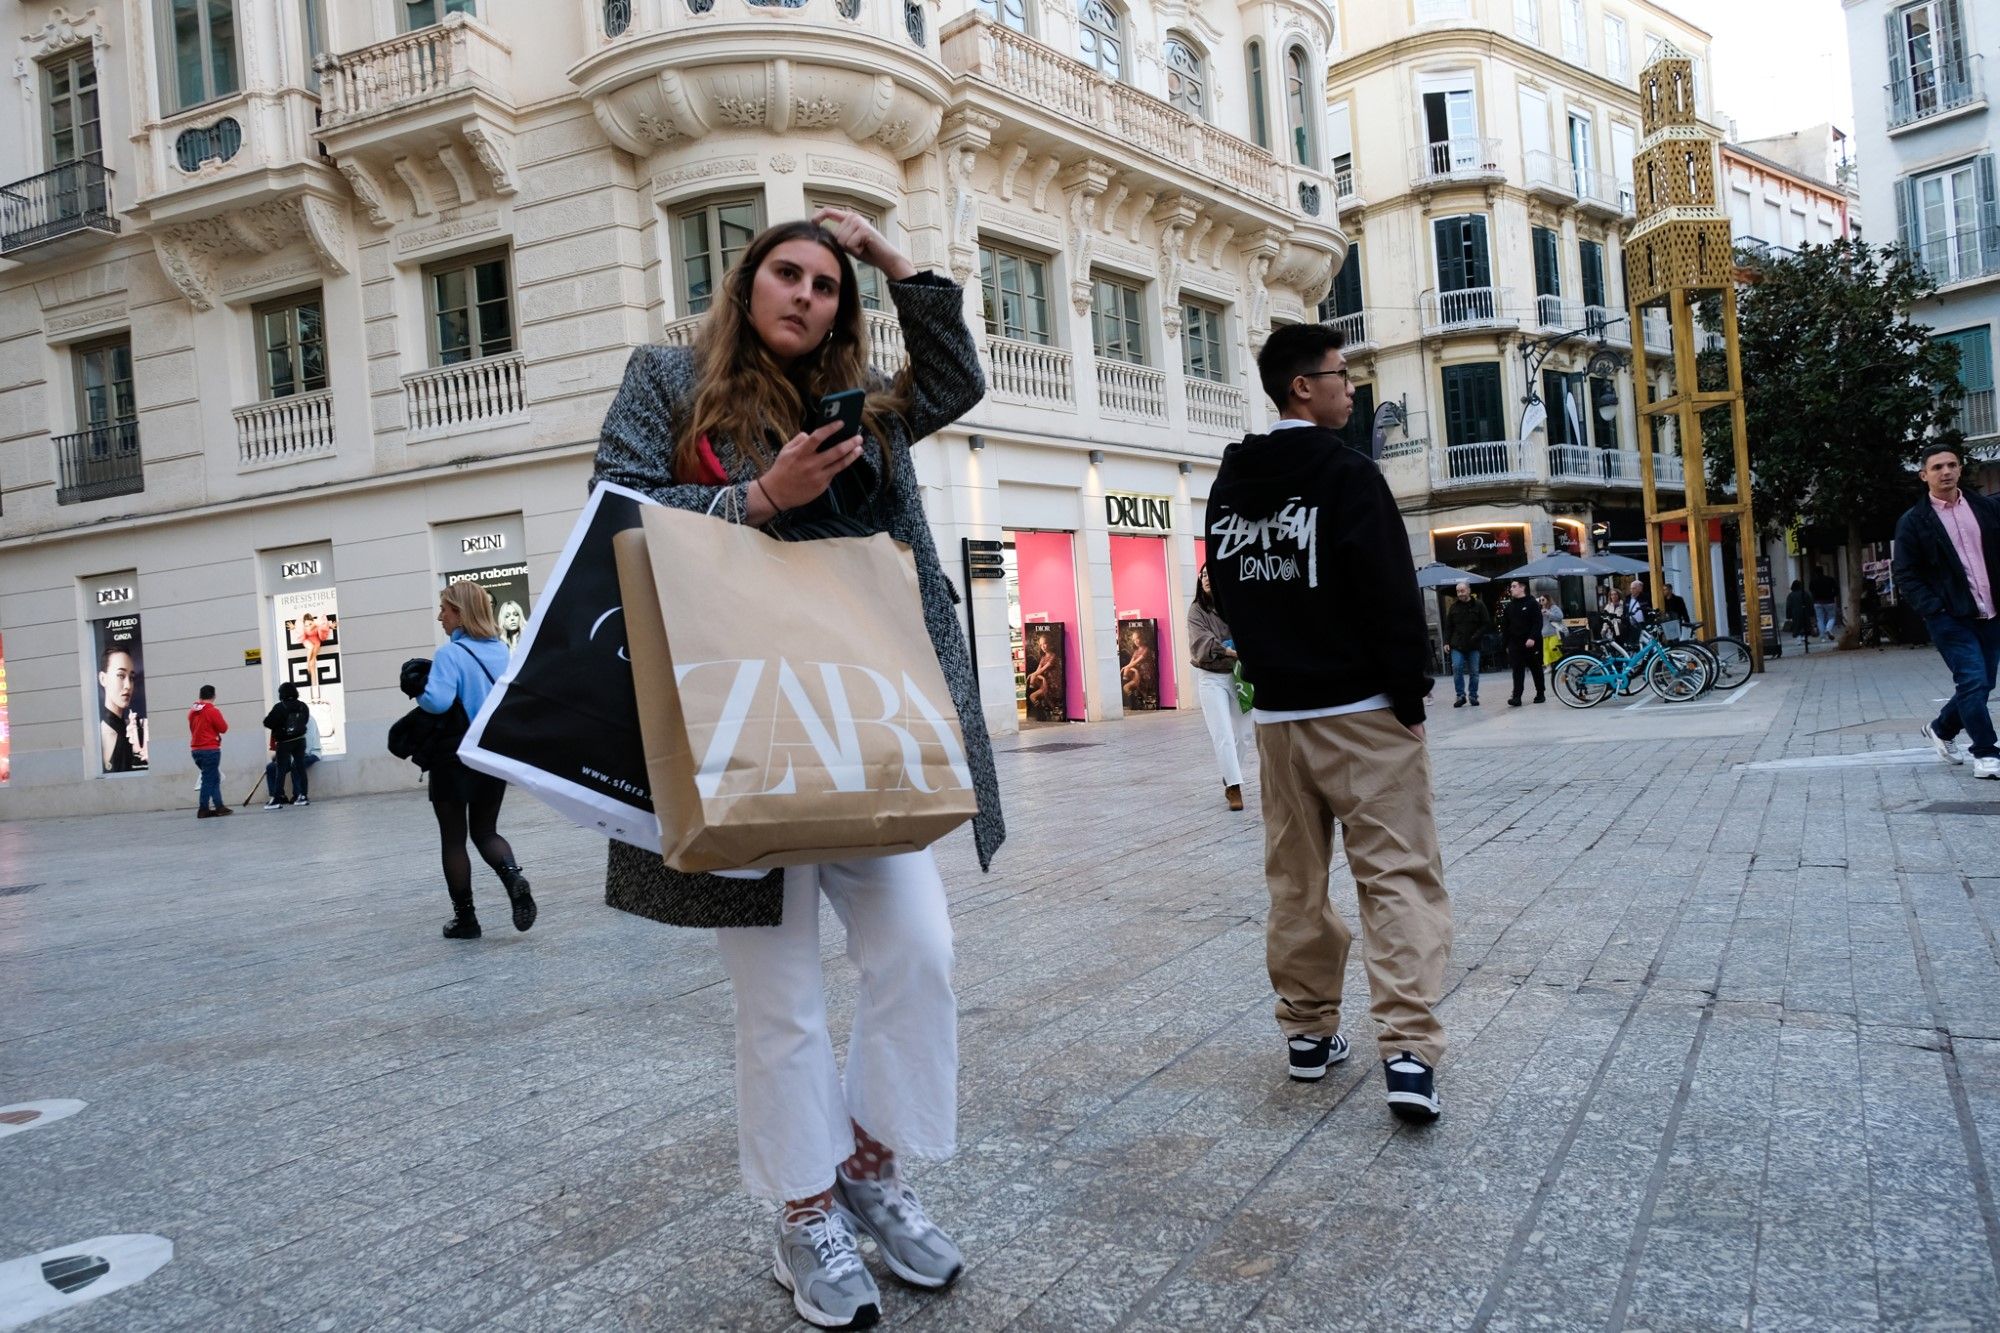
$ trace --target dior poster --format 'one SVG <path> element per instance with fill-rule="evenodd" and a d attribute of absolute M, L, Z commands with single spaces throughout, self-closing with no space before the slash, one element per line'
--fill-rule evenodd
<path fill-rule="evenodd" d="M 1149 618 L 1119 620 L 1118 657 L 1120 667 L 1123 704 L 1126 711 L 1153 711 L 1159 709 L 1159 659 L 1157 621 Z"/>
<path fill-rule="evenodd" d="M 1062 623 L 1030 622 L 1022 627 L 1026 719 L 1033 722 L 1062 722 L 1067 720 L 1065 644 L 1066 627 Z"/>
<path fill-rule="evenodd" d="M 273 598 L 275 638 L 279 652 L 277 684 L 295 684 L 301 700 L 307 703 L 319 735 L 321 756 L 345 755 L 345 727 L 344 678 L 336 589 L 327 587 L 276 594 Z"/>

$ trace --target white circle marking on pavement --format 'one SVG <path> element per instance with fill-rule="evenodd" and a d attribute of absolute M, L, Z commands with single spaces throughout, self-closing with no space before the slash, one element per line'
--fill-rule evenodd
<path fill-rule="evenodd" d="M 62 1119 L 74 1114 L 87 1104 L 83 1101 L 71 1099 L 47 1099 L 0 1106 L 0 1139 Z"/>
<path fill-rule="evenodd" d="M 0 1264 L 0 1330 L 15 1329 L 41 1317 L 86 1303 L 144 1280 L 173 1258 L 172 1241 L 150 1233 L 99 1236 Z"/>

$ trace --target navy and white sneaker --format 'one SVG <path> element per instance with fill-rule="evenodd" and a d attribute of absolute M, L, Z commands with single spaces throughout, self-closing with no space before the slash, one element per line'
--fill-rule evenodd
<path fill-rule="evenodd" d="M 1336 1033 L 1329 1036 L 1293 1036 L 1288 1041 L 1289 1067 L 1290 1077 L 1297 1081 L 1316 1081 L 1324 1076 L 1329 1066 L 1344 1061 L 1349 1055 L 1349 1046 L 1345 1038 Z"/>
<path fill-rule="evenodd" d="M 1388 1103 L 1391 1110 L 1399 1118 L 1412 1123 L 1430 1123 L 1440 1115 L 1440 1102 L 1436 1093 L 1434 1069 L 1420 1059 L 1406 1052 L 1399 1052 L 1384 1061 Z"/>

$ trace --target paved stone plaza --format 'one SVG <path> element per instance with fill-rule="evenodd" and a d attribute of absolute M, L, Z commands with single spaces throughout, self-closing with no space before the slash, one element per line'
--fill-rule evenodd
<path fill-rule="evenodd" d="M 1434 713 L 1440 817 L 1458 923 L 1439 1124 L 1413 1131 L 1384 1110 L 1357 958 L 1348 994 L 1357 1057 L 1317 1087 L 1287 1082 L 1263 970 L 1260 821 L 1226 811 L 1199 717 L 1191 712 L 1003 740 L 1010 841 L 991 877 L 977 874 L 963 833 L 941 848 L 958 934 L 963 1069 L 961 1155 L 915 1173 L 927 1204 L 962 1240 L 971 1270 L 941 1297 L 884 1284 L 888 1324 L 909 1329 L 1978 1329 L 2000 1327 L 2000 1232 L 1991 1179 L 2000 1156 L 2000 790 L 1910 749 L 1945 680 L 1932 652 L 1789 656 L 1727 705 L 1506 709 L 1503 678 L 1487 676 L 1483 709 Z M 82 1098 L 76 1115 L 0 1139 L 0 1261 L 106 1233 L 158 1233 L 175 1258 L 142 1283 L 34 1325 L 39 1329 L 781 1329 L 793 1321 L 769 1273 L 768 1214 L 736 1193 L 728 992 L 709 938 L 620 915 L 600 902 L 601 844 L 516 796 L 504 822 L 544 904 L 539 926 L 517 937 L 485 881 L 486 940 L 448 945 L 428 808 L 416 790 L 207 822 L 167 814 L 0 825 L 0 1102 Z M 824 942 L 842 1024 L 853 980 L 830 912 Z"/>

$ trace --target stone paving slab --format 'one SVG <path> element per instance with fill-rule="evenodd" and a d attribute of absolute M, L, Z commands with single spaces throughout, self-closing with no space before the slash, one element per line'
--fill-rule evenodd
<path fill-rule="evenodd" d="M 915 1329 L 1836 1329 L 2000 1327 L 2000 943 L 2000 788 L 1911 752 L 1945 682 L 1934 653 L 1891 650 L 1784 659 L 1736 700 L 1691 707 L 1505 708 L 1503 683 L 1479 710 L 1441 710 L 1432 722 L 1440 823 L 1459 930 L 1448 985 L 1444 1120 L 1419 1132 L 1388 1117 L 1364 1020 L 1352 1061 L 1315 1087 L 1287 1081 L 1262 965 L 1261 822 L 1224 809 L 1199 717 L 1188 712 L 1004 738 L 1000 763 L 1012 836 L 994 875 L 980 876 L 963 833 L 940 847 L 958 939 L 963 1098 L 959 1156 L 912 1170 L 929 1206 L 964 1242 L 971 1269 L 946 1295 L 885 1286 L 890 1324 Z M 215 822 L 162 814 L 0 825 L 0 892 L 0 930 L 0 1102 L 81 1097 L 78 1115 L 0 1140 L 0 1260 L 103 1234 L 150 1231 L 173 1239 L 176 1258 L 147 1281 L 36 1325 L 54 1330 L 239 1329 L 773 1329 L 797 1326 L 768 1269 L 768 1211 L 736 1192 L 729 994 L 709 938 L 625 917 L 601 905 L 602 845 L 517 796 L 503 819 L 544 905 L 535 931 L 446 946 L 429 811 L 417 790 Z M 852 1017 L 853 978 L 831 913 L 821 924 L 836 1031 Z M 482 884 L 489 926 L 504 927 L 501 895 Z M 1339 867 L 1334 895 L 1352 919 L 1353 885 Z M 1358 964 L 1348 1012 L 1366 1014 Z"/>

